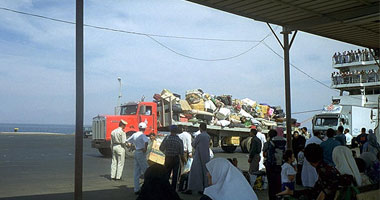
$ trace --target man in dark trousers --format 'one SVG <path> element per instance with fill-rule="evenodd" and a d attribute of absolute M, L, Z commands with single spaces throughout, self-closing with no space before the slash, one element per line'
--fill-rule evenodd
<path fill-rule="evenodd" d="M 277 131 L 275 130 L 270 130 L 268 133 L 269 137 L 270 137 L 269 141 L 264 144 L 263 153 L 264 151 L 264 157 L 266 157 L 265 166 L 268 179 L 268 191 L 269 199 L 271 200 L 275 200 L 277 199 L 276 194 L 280 192 L 281 192 L 281 166 L 283 162 L 283 155 L 285 151 L 286 147 L 286 140 L 282 137 L 277 135 Z"/>
<path fill-rule="evenodd" d="M 172 177 L 172 181 L 171 185 L 174 190 L 176 189 L 177 182 L 180 165 L 180 160 L 185 163 L 184 150 L 183 144 L 182 140 L 176 135 L 179 133 L 179 129 L 176 125 L 172 125 L 170 128 L 170 132 L 171 132 L 169 136 L 165 137 L 160 146 L 160 151 L 162 151 L 165 155 L 165 162 L 164 166 L 166 167 L 167 171 L 167 179 L 169 180 L 171 172 L 173 174 Z"/>
<path fill-rule="evenodd" d="M 257 176 L 257 174 L 256 174 L 259 170 L 260 155 L 262 147 L 261 142 L 261 140 L 256 136 L 257 132 L 257 130 L 255 129 L 251 129 L 250 133 L 251 139 L 251 143 L 249 152 L 249 156 L 248 163 L 250 163 L 249 168 L 250 180 L 252 188 L 253 187 L 255 183 Z"/>

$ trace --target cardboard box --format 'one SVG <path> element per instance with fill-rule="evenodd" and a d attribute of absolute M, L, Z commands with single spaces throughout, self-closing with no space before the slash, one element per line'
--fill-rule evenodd
<path fill-rule="evenodd" d="M 151 148 L 148 152 L 147 157 L 148 162 L 151 163 L 156 163 L 162 165 L 164 165 L 165 161 L 165 157 L 164 153 L 159 150 L 159 148 L 161 144 L 162 140 L 156 139 L 158 140 L 153 141 Z"/>

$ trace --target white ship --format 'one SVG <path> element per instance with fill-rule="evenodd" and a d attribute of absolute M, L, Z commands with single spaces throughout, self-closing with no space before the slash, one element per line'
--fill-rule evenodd
<path fill-rule="evenodd" d="M 376 55 L 377 59 L 374 58 L 374 52 L 366 50 L 349 51 L 333 55 L 333 67 L 336 71 L 332 73 L 332 88 L 340 90 L 340 96 L 334 96 L 331 101 L 335 104 L 348 105 L 352 105 L 373 108 L 378 108 L 380 92 L 380 69 L 378 65 L 379 61 Z"/>
<path fill-rule="evenodd" d="M 378 52 L 376 53 L 369 50 L 358 50 L 356 51 L 348 51 L 341 53 L 335 53 L 332 59 L 332 66 L 335 71 L 331 74 L 332 82 L 331 88 L 339 90 L 341 95 L 337 96 L 333 96 L 331 105 L 325 105 L 321 113 L 317 114 L 313 117 L 313 131 L 319 131 L 324 132 L 330 128 L 336 130 L 340 125 L 350 130 L 350 134 L 354 137 L 360 134 L 362 128 L 370 129 L 374 129 L 380 142 L 379 121 L 379 116 L 378 118 L 380 99 L 380 73 Z"/>

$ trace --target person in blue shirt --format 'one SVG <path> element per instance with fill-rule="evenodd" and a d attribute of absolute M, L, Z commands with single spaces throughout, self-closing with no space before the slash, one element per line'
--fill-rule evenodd
<path fill-rule="evenodd" d="M 326 141 L 322 142 L 320 146 L 322 147 L 323 151 L 323 158 L 324 162 L 332 166 L 334 166 L 334 163 L 332 159 L 332 154 L 335 147 L 341 145 L 341 143 L 334 139 L 335 131 L 331 128 L 327 130 L 326 134 L 328 138 Z"/>
<path fill-rule="evenodd" d="M 344 128 L 343 126 L 339 126 L 337 131 L 336 133 L 335 140 L 336 140 L 342 144 L 340 145 L 344 145 L 345 147 L 346 143 L 346 137 L 344 133 L 343 134 Z"/>

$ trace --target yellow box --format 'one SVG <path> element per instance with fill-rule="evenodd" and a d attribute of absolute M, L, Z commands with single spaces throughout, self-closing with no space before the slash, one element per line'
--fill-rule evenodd
<path fill-rule="evenodd" d="M 240 145 L 240 137 L 238 136 L 230 136 L 232 137 L 227 137 L 225 140 L 225 144 L 230 145 L 232 145 L 236 146 Z"/>
<path fill-rule="evenodd" d="M 150 151 L 149 150 L 148 155 L 147 157 L 148 161 L 162 165 L 164 165 L 165 161 L 165 157 L 164 153 L 159 150 L 159 149 L 161 142 L 162 141 L 156 140 L 154 141 L 153 142 L 152 147 Z"/>

